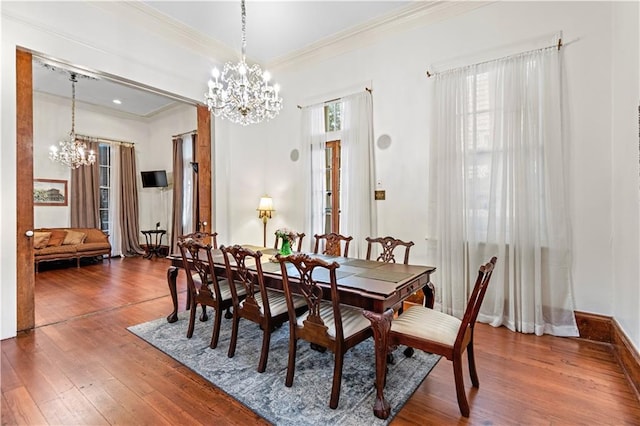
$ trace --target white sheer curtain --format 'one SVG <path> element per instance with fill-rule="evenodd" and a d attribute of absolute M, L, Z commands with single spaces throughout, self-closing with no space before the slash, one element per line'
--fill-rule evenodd
<path fill-rule="evenodd" d="M 562 130 L 562 81 L 561 52 L 555 49 L 542 50 L 451 71 L 437 76 L 434 89 L 434 132 L 430 171 L 430 233 L 436 245 L 437 285 L 437 302 L 445 312 L 461 317 L 479 265 L 495 254 L 499 259 L 478 320 L 526 333 L 578 336 L 574 315 L 571 282 L 571 232 L 568 214 L 566 143 Z"/>
<path fill-rule="evenodd" d="M 112 256 L 122 256 L 121 224 L 119 219 L 121 212 L 121 199 L 122 195 L 120 182 L 121 178 L 120 151 L 120 145 L 114 143 L 109 146 L 110 158 L 110 174 L 109 209 L 109 240 L 112 248 L 111 252 Z"/>
<path fill-rule="evenodd" d="M 306 238 L 309 252 L 313 249 L 314 240 L 313 234 L 324 234 L 324 216 L 326 207 L 325 154 L 326 138 L 324 116 L 324 105 L 320 104 L 302 108 L 302 140 L 300 156 L 302 160 L 303 174 L 305 178 L 305 215 L 304 219 L 305 231 L 310 236 Z"/>
<path fill-rule="evenodd" d="M 366 236 L 376 237 L 377 227 L 376 207 L 374 199 L 375 181 L 372 96 L 370 92 L 366 91 L 342 98 L 344 108 L 343 115 L 341 145 L 341 170 L 342 174 L 341 191 L 341 219 L 340 234 L 353 236 L 353 240 L 350 246 L 350 257 L 364 258 L 366 251 Z"/>

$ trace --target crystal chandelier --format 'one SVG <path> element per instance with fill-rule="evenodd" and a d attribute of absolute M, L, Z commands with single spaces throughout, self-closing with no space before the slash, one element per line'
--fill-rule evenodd
<path fill-rule="evenodd" d="M 70 79 L 72 83 L 72 103 L 71 126 L 71 130 L 68 136 L 59 142 L 57 147 L 56 145 L 51 146 L 49 156 L 51 160 L 59 162 L 73 169 L 94 164 L 96 160 L 96 156 L 93 150 L 87 151 L 87 147 L 85 143 L 77 139 L 75 132 L 75 84 L 77 81 L 77 74 L 71 73 Z"/>
<path fill-rule="evenodd" d="M 251 66 L 247 66 L 245 57 L 246 45 L 246 20 L 245 1 L 241 0 L 242 24 L 242 54 L 241 61 L 235 64 L 230 62 L 225 64 L 222 73 L 215 67 L 212 72 L 212 78 L 208 83 L 208 91 L 205 95 L 205 101 L 210 111 L 217 117 L 221 116 L 233 122 L 244 126 L 273 118 L 277 115 L 282 108 L 282 99 L 279 95 L 279 85 L 269 85 L 270 75 L 267 71 L 263 72 L 259 65 L 255 64 Z"/>

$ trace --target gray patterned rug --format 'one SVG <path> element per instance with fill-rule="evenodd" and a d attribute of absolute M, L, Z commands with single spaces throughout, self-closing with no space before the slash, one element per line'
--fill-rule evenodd
<path fill-rule="evenodd" d="M 372 339 L 363 342 L 345 354 L 340 400 L 337 409 L 333 410 L 328 407 L 333 373 L 333 354 L 329 352 L 321 353 L 310 349 L 307 342 L 299 341 L 293 387 L 288 388 L 284 385 L 288 354 L 288 325 L 286 324 L 272 334 L 267 370 L 261 374 L 256 371 L 260 353 L 262 332 L 257 325 L 245 320 L 240 321 L 238 344 L 234 358 L 228 358 L 227 354 L 230 338 L 231 320 L 223 319 L 218 347 L 213 350 L 209 348 L 212 328 L 212 319 L 204 323 L 196 320 L 195 331 L 191 340 L 186 338 L 188 319 L 186 312 L 180 312 L 178 322 L 170 324 L 163 318 L 127 328 L 133 333 L 191 369 L 274 425 L 313 425 L 324 424 L 347 425 L 385 425 L 389 423 L 439 360 L 439 356 L 416 351 L 412 358 L 406 358 L 402 353 L 403 346 L 394 352 L 395 364 L 390 365 L 385 390 L 385 396 L 391 406 L 391 415 L 386 421 L 376 418 L 373 414 L 375 365 Z"/>

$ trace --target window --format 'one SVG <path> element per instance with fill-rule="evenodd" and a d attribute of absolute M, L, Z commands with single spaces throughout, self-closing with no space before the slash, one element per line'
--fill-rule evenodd
<path fill-rule="evenodd" d="M 341 166 L 340 155 L 341 149 L 340 140 L 338 139 L 326 142 L 325 153 L 326 199 L 324 228 L 324 232 L 328 233 L 332 232 L 339 233 L 340 227 L 340 184 Z M 333 132 L 337 137 L 342 125 L 342 102 L 335 102 L 324 106 L 325 118 L 325 131 L 329 137 Z"/>
<path fill-rule="evenodd" d="M 99 143 L 98 161 L 99 165 L 100 199 L 99 209 L 101 230 L 109 235 L 110 232 L 110 224 L 109 203 L 111 187 L 111 148 L 109 144 L 103 143 Z"/>

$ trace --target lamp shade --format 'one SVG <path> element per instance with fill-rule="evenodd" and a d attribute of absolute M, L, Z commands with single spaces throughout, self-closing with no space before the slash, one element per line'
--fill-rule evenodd
<path fill-rule="evenodd" d="M 274 211 L 273 206 L 273 202 L 272 198 L 268 196 L 265 196 L 260 199 L 259 206 L 257 210 L 261 211 L 268 212 Z"/>

